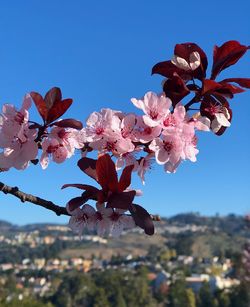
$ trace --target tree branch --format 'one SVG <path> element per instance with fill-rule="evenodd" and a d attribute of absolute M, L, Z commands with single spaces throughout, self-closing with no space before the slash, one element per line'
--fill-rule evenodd
<path fill-rule="evenodd" d="M 67 211 L 65 207 L 62 207 L 57 205 L 50 201 L 48 201 L 39 197 L 20 191 L 18 187 L 11 187 L 1 182 L 0 183 L 0 191 L 6 194 L 10 194 L 20 199 L 22 203 L 23 202 L 27 202 L 26 201 L 45 208 L 54 212 L 59 216 L 61 215 L 65 215 L 70 216 Z"/>
<path fill-rule="evenodd" d="M 22 203 L 23 202 L 27 202 L 26 201 L 45 208 L 56 213 L 57 216 L 63 215 L 70 216 L 65 207 L 62 207 L 55 204 L 51 201 L 48 201 L 39 197 L 20 191 L 18 187 L 11 187 L 1 182 L 0 183 L 0 191 L 4 193 L 5 194 L 10 194 L 20 199 Z M 159 215 L 151 215 L 151 219 L 154 221 L 159 221 L 161 220 Z"/>

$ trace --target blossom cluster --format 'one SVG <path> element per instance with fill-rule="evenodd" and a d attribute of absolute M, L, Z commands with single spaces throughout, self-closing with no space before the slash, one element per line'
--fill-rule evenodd
<path fill-rule="evenodd" d="M 250 47 L 243 45 L 236 41 L 229 41 L 214 49 L 211 76 L 207 78 L 208 61 L 205 52 L 197 45 L 193 43 L 176 44 L 172 59 L 157 63 L 152 69 L 152 74 L 163 75 L 162 89 L 157 93 L 149 91 L 141 98 L 131 98 L 132 103 L 142 114 L 126 113 L 106 108 L 89 115 L 85 128 L 80 121 L 72 118 L 60 119 L 72 104 L 72 99 L 62 99 L 61 89 L 55 87 L 49 90 L 43 98 L 38 92 L 31 92 L 25 95 L 21 110 L 10 104 L 4 104 L 0 118 L 0 171 L 6 171 L 13 167 L 20 170 L 26 169 L 30 163 L 39 163 L 43 169 L 47 169 L 50 159 L 59 164 L 73 156 L 76 149 L 81 151 L 82 157 L 78 162 L 78 166 L 83 172 L 97 181 L 101 188 L 79 184 L 68 184 L 63 187 L 74 187 L 84 190 L 81 196 L 70 200 L 67 207 L 68 212 L 71 216 L 70 227 L 81 234 L 83 228 L 96 229 L 99 234 L 120 234 L 123 229 L 136 225 L 144 229 L 147 234 L 153 234 L 153 225 L 149 214 L 144 208 L 133 203 L 134 197 L 139 193 L 129 187 L 132 172 L 137 172 L 144 184 L 145 174 L 155 162 L 163 166 L 166 172 L 174 173 L 183 160 L 194 162 L 199 151 L 197 147 L 197 131 L 211 131 L 217 135 L 222 135 L 231 124 L 232 112 L 228 99 L 250 87 L 250 78 L 230 78 L 219 81 L 215 80 L 223 70 L 237 63 Z M 42 124 L 30 120 L 29 112 L 33 100 L 42 120 Z M 98 156 L 97 160 L 86 157 L 90 151 L 96 151 Z M 89 200 L 97 200 L 97 210 L 85 203 Z M 123 169 L 121 177 L 118 182 L 117 171 Z M 190 94 L 194 95 L 191 100 L 184 101 Z M 128 210 L 130 215 L 125 214 Z"/>
<path fill-rule="evenodd" d="M 110 235 L 116 237 L 120 236 L 123 230 L 133 228 L 136 226 L 132 216 L 127 215 L 125 214 L 126 210 L 121 209 L 117 209 L 113 210 L 112 208 L 106 208 L 104 203 L 98 202 L 96 204 L 96 210 L 91 206 L 85 203 L 82 208 L 78 208 L 72 211 L 70 209 L 67 204 L 67 209 L 71 216 L 69 223 L 70 228 L 81 236 L 85 228 L 86 228 L 90 231 L 96 230 L 99 236 Z"/>

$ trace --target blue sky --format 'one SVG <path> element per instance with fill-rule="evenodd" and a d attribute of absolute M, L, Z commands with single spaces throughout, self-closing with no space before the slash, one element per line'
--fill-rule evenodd
<path fill-rule="evenodd" d="M 84 121 L 91 112 L 106 107 L 129 112 L 136 111 L 130 102 L 130 97 L 140 97 L 149 90 L 160 91 L 161 76 L 150 76 L 151 68 L 157 62 L 171 58 L 175 44 L 189 41 L 197 43 L 207 52 L 211 66 L 212 51 L 214 44 L 220 45 L 227 40 L 235 39 L 246 45 L 250 45 L 249 1 L 216 1 L 205 2 L 197 1 L 113 1 L 61 1 L 20 1 L 0 2 L 0 104 L 9 102 L 20 106 L 24 93 L 31 91 L 37 91 L 45 94 L 48 89 L 54 86 L 61 87 L 64 97 L 72 97 L 75 101 L 65 117 L 74 117 Z M 134 179 L 133 187 L 143 189 L 144 195 L 136 200 L 149 211 L 167 216 L 183 212 L 198 211 L 203 214 L 225 214 L 229 213 L 246 214 L 250 209 L 250 168 L 249 163 L 250 153 L 249 122 L 250 104 L 250 93 L 244 93 L 235 97 L 231 104 L 234 111 L 233 124 L 221 138 L 208 133 L 199 134 L 199 154 L 197 163 L 185 162 L 181 166 L 175 175 L 165 174 L 162 168 L 155 166 L 151 173 L 146 174 L 146 185 L 144 188 L 138 179 Z M 77 190 L 59 190 L 64 183 L 91 183 L 76 166 L 78 155 L 61 165 L 51 163 L 45 172 L 38 166 L 32 166 L 24 172 L 13 170 L 0 174 L 2 181 L 11 186 L 18 186 L 25 191 L 53 201 L 63 206 L 70 198 L 79 194 Z M 0 219 L 6 220 L 19 224 L 38 222 L 51 222 L 66 223 L 67 217 L 58 217 L 53 213 L 28 203 L 23 204 L 13 197 L 0 193 Z M 221 77 L 250 77 L 250 52 L 236 66 L 228 69 Z M 38 119 L 34 106 L 31 112 L 33 118 Z"/>

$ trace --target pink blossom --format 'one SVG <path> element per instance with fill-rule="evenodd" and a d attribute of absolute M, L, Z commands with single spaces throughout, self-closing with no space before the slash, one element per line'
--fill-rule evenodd
<path fill-rule="evenodd" d="M 4 150 L 0 155 L 0 168 L 4 168 L 8 169 L 12 167 L 17 168 L 15 169 L 21 170 L 25 169 L 29 165 L 29 161 L 36 158 L 38 152 L 38 148 L 36 143 L 34 140 L 37 134 L 36 130 L 29 128 L 27 123 L 22 125 L 22 135 L 19 136 L 22 138 L 15 137 L 12 141 L 11 145 Z"/>
<path fill-rule="evenodd" d="M 65 161 L 65 159 L 71 156 L 72 152 L 55 138 L 51 137 L 45 139 L 42 144 L 42 148 L 43 152 L 40 159 L 40 163 L 43 169 L 47 169 L 49 162 L 49 157 L 52 156 L 52 160 L 57 163 L 61 163 Z"/>
<path fill-rule="evenodd" d="M 124 214 L 127 211 L 119 209 L 115 209 L 109 217 L 111 221 L 111 223 L 110 234 L 115 237 L 119 237 L 125 229 L 130 229 L 135 227 L 135 223 L 132 217 Z"/>
<path fill-rule="evenodd" d="M 185 107 L 180 104 L 179 104 L 174 108 L 174 112 L 169 114 L 163 119 L 162 124 L 162 128 L 166 130 L 172 131 L 173 127 L 174 128 L 182 129 L 181 125 L 182 125 L 186 118 L 186 112 Z"/>
<path fill-rule="evenodd" d="M 185 123 L 183 126 L 182 136 L 183 148 L 182 154 L 181 156 L 183 160 L 188 159 L 193 162 L 196 162 L 196 155 L 197 155 L 199 151 L 196 147 L 197 143 L 197 138 L 195 134 L 194 125 L 192 125 L 192 121 L 191 123 Z"/>
<path fill-rule="evenodd" d="M 152 92 L 147 92 L 149 93 L 146 93 L 143 99 L 138 100 L 134 98 L 131 99 L 132 102 L 137 108 L 142 109 L 145 114 L 143 118 L 144 123 L 150 127 L 154 127 L 158 126 L 167 115 L 170 111 L 169 110 L 172 104 L 170 99 L 164 96 L 166 95 L 163 94 L 158 96 L 158 95 Z"/>
<path fill-rule="evenodd" d="M 135 224 L 133 219 L 131 216 L 125 215 L 126 210 L 118 209 L 105 208 L 105 207 L 104 203 L 99 203 L 98 201 L 96 205 L 97 209 L 97 231 L 99 235 L 109 234 L 115 237 L 119 237 L 124 229 L 129 229 L 135 227 Z"/>
<path fill-rule="evenodd" d="M 145 173 L 152 168 L 153 161 L 154 155 L 154 153 L 151 153 L 146 156 L 141 158 L 140 157 L 139 164 L 137 170 L 137 172 L 142 181 L 143 184 L 145 184 Z"/>
<path fill-rule="evenodd" d="M 138 141 L 142 143 L 147 143 L 151 141 L 160 135 L 162 129 L 160 125 L 152 127 L 149 126 L 145 124 L 142 118 L 143 117 L 137 117 L 137 121 L 136 126 L 134 131 L 134 135 L 135 141 Z"/>
<path fill-rule="evenodd" d="M 100 140 L 103 136 L 108 135 L 111 131 L 115 131 L 120 130 L 120 124 L 121 120 L 118 116 L 117 112 L 110 109 L 102 109 L 100 113 L 98 112 L 93 112 L 89 117 L 87 120 L 87 127 L 85 128 L 87 141 L 90 142 L 94 142 Z"/>
<path fill-rule="evenodd" d="M 66 128 L 54 127 L 51 131 L 50 136 L 53 137 L 58 140 L 60 144 L 64 144 L 62 145 L 68 149 L 69 155 L 68 157 L 74 154 L 75 149 L 79 149 L 83 147 L 86 140 L 83 133 L 82 132 L 72 128 Z"/>
<path fill-rule="evenodd" d="M 103 153 L 107 152 L 111 152 L 115 155 L 117 156 L 130 152 L 134 151 L 135 147 L 132 142 L 129 138 L 123 138 L 121 134 L 117 132 L 110 132 L 108 135 L 104 136 L 100 139 L 92 142 L 89 145 L 90 147 Z"/>
<path fill-rule="evenodd" d="M 96 210 L 91 206 L 87 204 L 84 204 L 82 208 L 78 208 L 72 212 L 68 212 L 72 215 L 69 221 L 69 226 L 72 230 L 73 231 L 77 233 L 81 236 L 83 231 L 85 227 L 89 230 L 93 230 L 95 226 L 96 222 L 95 213 L 96 215 Z"/>
<path fill-rule="evenodd" d="M 2 109 L 2 113 L 0 116 L 0 147 L 5 148 L 11 146 L 12 141 L 16 138 L 23 138 L 23 129 L 25 128 L 29 118 L 29 114 L 28 109 L 30 108 L 31 104 L 31 98 L 29 94 L 25 95 L 21 109 L 18 112 L 16 109 L 13 105 L 7 104 L 3 105 Z"/>
<path fill-rule="evenodd" d="M 149 149 L 150 149 L 155 152 L 155 157 L 158 164 L 162 164 L 162 165 L 168 162 L 172 164 L 176 164 L 179 160 L 180 159 L 183 147 L 183 143 L 180 137 L 177 133 L 167 134 L 163 132 L 162 135 L 162 140 L 161 138 L 157 138 L 150 143 Z"/>
<path fill-rule="evenodd" d="M 116 164 L 116 169 L 118 170 L 124 167 L 124 166 L 133 165 L 134 165 L 134 167 L 133 171 L 137 171 L 136 170 L 138 166 L 138 163 L 135 157 L 135 152 L 141 150 L 141 148 L 135 148 L 134 152 L 128 152 L 121 155 L 117 157 Z"/>
<path fill-rule="evenodd" d="M 112 213 L 113 212 L 111 208 L 105 208 L 105 204 L 103 203 L 97 202 L 96 205 L 97 210 L 96 215 L 97 222 L 96 224 L 97 234 L 101 236 L 106 235 L 104 234 L 109 234 L 111 229 L 111 221 L 109 217 Z"/>
<path fill-rule="evenodd" d="M 121 134 L 123 138 L 128 138 L 133 139 L 133 130 L 137 121 L 137 118 L 135 114 L 128 114 L 122 119 L 121 124 Z"/>

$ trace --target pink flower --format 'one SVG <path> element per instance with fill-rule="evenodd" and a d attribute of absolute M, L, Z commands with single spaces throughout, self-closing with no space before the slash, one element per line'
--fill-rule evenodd
<path fill-rule="evenodd" d="M 137 172 L 142 181 L 143 184 L 145 184 L 145 173 L 152 168 L 153 161 L 154 155 L 154 153 L 150 153 L 145 157 L 140 158 L 139 163 L 137 170 Z"/>
<path fill-rule="evenodd" d="M 105 208 L 105 204 L 100 202 L 97 202 L 96 205 L 97 210 L 96 215 L 97 222 L 96 224 L 97 234 L 101 236 L 104 236 L 105 234 L 109 234 L 111 229 L 111 221 L 109 217 L 112 213 L 114 211 L 110 208 Z"/>
<path fill-rule="evenodd" d="M 109 217 L 111 221 L 111 223 L 110 234 L 115 237 L 119 237 L 122 234 L 123 230 L 128 229 L 134 228 L 136 226 L 134 221 L 132 217 L 124 214 L 127 211 L 119 209 L 115 209 Z"/>
<path fill-rule="evenodd" d="M 84 204 L 82 208 L 78 208 L 72 212 L 73 211 L 68 212 L 72 215 L 69 221 L 69 226 L 72 230 L 73 231 L 77 233 L 81 236 L 85 227 L 89 230 L 93 230 L 96 224 L 96 216 L 95 218 L 96 211 L 93 207 L 87 204 Z"/>
<path fill-rule="evenodd" d="M 92 142 L 89 145 L 90 147 L 103 153 L 107 152 L 111 152 L 115 155 L 117 156 L 130 152 L 134 151 L 135 147 L 132 142 L 129 138 L 123 138 L 121 134 L 117 132 L 110 132 L 108 135 L 104 136 L 100 139 Z"/>
<path fill-rule="evenodd" d="M 51 131 L 50 136 L 53 137 L 58 140 L 60 144 L 64 144 L 62 145 L 68 149 L 69 155 L 68 157 L 73 155 L 75 150 L 75 149 L 79 149 L 83 147 L 84 143 L 85 140 L 81 131 L 71 128 L 66 128 L 54 127 Z"/>
<path fill-rule="evenodd" d="M 146 125 L 150 127 L 154 127 L 158 126 L 167 115 L 170 111 L 169 110 L 171 106 L 171 100 L 163 95 L 163 94 L 159 96 L 156 94 L 152 92 L 147 92 L 149 93 L 146 93 L 143 99 L 138 100 L 134 98 L 131 99 L 132 103 L 138 108 L 143 110 L 145 114 L 143 117 L 143 120 Z"/>
<path fill-rule="evenodd" d="M 126 210 L 118 209 L 105 208 L 104 204 L 102 203 L 98 203 L 98 201 L 96 205 L 97 207 L 97 212 L 98 218 L 97 227 L 97 231 L 99 235 L 109 234 L 112 236 L 116 237 L 120 236 L 123 230 L 125 229 L 129 229 L 135 227 L 135 224 L 133 219 L 131 216 L 125 215 Z"/>
<path fill-rule="evenodd" d="M 151 127 L 145 124 L 142 118 L 143 117 L 137 117 L 137 121 L 134 133 L 135 141 L 138 141 L 142 143 L 147 143 L 151 141 L 160 135 L 162 129 L 160 125 L 153 127 Z"/>
<path fill-rule="evenodd" d="M 30 108 L 31 104 L 31 98 L 29 94 L 25 95 L 21 109 L 18 112 L 16 109 L 13 105 L 7 104 L 3 105 L 2 109 L 2 113 L 0 116 L 0 147 L 5 148 L 9 147 L 14 139 L 19 138 L 23 138 L 23 129 L 25 128 L 29 118 L 29 114 L 28 109 Z"/>
<path fill-rule="evenodd" d="M 155 152 L 155 156 L 157 163 L 162 165 L 168 162 L 172 164 L 176 164 L 179 160 L 181 156 L 183 147 L 183 143 L 180 137 L 177 133 L 167 134 L 163 132 L 162 135 L 162 139 L 158 138 L 157 138 L 150 143 L 149 149 Z"/>
<path fill-rule="evenodd" d="M 129 138 L 133 139 L 133 130 L 135 126 L 137 119 L 137 118 L 135 114 L 128 114 L 122 119 L 121 124 L 121 134 L 123 138 Z"/>
<path fill-rule="evenodd" d="M 136 170 L 138 166 L 138 163 L 135 157 L 135 152 L 128 152 L 123 154 L 118 157 L 117 156 L 116 165 L 116 169 L 118 170 L 124 167 L 124 166 L 133 165 L 134 165 L 134 167 L 133 171 L 137 171 Z M 136 147 L 135 150 L 136 151 L 140 151 L 141 149 L 142 148 L 137 149 Z"/>
<path fill-rule="evenodd" d="M 65 161 L 65 159 L 72 155 L 72 152 L 66 147 L 62 144 L 55 138 L 50 137 L 45 139 L 42 144 L 42 148 L 43 152 L 40 159 L 40 163 L 43 169 L 47 169 L 49 162 L 49 157 L 52 156 L 52 160 L 57 163 L 61 163 Z"/>
<path fill-rule="evenodd" d="M 183 125 L 182 137 L 183 147 L 182 155 L 181 156 L 183 160 L 188 159 L 193 162 L 196 162 L 196 155 L 197 155 L 199 151 L 196 147 L 197 143 L 197 138 L 195 134 L 194 126 L 191 122 Z"/>
<path fill-rule="evenodd" d="M 162 124 L 162 128 L 166 130 L 172 131 L 173 128 L 183 129 L 182 128 L 181 126 L 185 120 L 186 116 L 186 112 L 185 107 L 180 104 L 179 104 L 174 108 L 174 112 L 170 114 L 169 114 L 163 119 Z"/>
<path fill-rule="evenodd" d="M 115 131 L 120 129 L 120 123 L 121 121 L 117 115 L 117 112 L 110 109 L 102 109 L 100 113 L 98 112 L 93 112 L 89 117 L 87 120 L 87 127 L 85 128 L 87 140 L 89 142 L 94 142 L 100 140 L 103 136 L 107 135 L 112 131 L 116 130 Z"/>
<path fill-rule="evenodd" d="M 33 141 L 36 137 L 37 133 L 35 129 L 29 129 L 28 124 L 22 124 L 22 133 L 19 138 L 17 137 L 13 139 L 11 145 L 4 150 L 0 155 L 0 168 L 4 168 L 8 169 L 12 167 L 17 168 L 15 169 L 21 170 L 25 169 L 29 165 L 29 161 L 35 159 L 37 155 L 38 151 L 37 144 Z"/>

